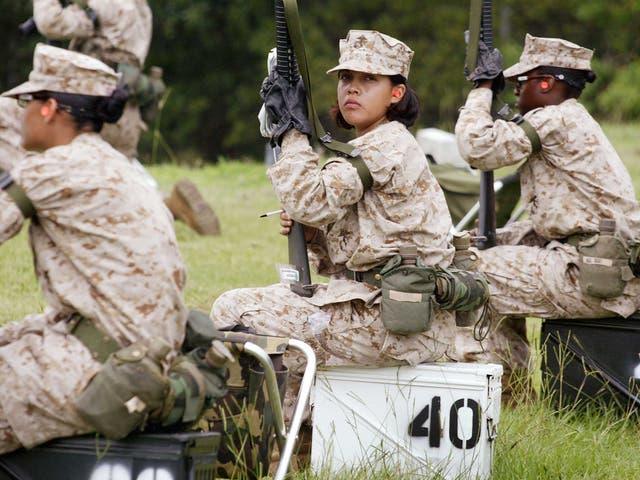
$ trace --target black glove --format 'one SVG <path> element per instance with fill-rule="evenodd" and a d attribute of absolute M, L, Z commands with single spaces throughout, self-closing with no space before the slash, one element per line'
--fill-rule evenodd
<path fill-rule="evenodd" d="M 268 119 L 272 125 L 270 130 L 272 138 L 280 144 L 283 135 L 292 128 L 310 136 L 312 132 L 307 112 L 307 105 L 304 84 L 301 78 L 293 85 L 280 76 L 275 71 L 263 81 L 259 96 L 264 100 L 265 108 Z"/>
<path fill-rule="evenodd" d="M 502 54 L 498 48 L 490 48 L 480 39 L 478 46 L 478 55 L 476 68 L 471 72 L 469 72 L 467 58 L 465 59 L 464 74 L 467 79 L 477 85 L 482 81 L 487 80 L 493 80 L 492 89 L 497 95 L 504 89 L 505 81 L 502 71 L 503 67 L 503 59 Z M 467 41 L 469 32 L 465 32 L 465 40 Z"/>

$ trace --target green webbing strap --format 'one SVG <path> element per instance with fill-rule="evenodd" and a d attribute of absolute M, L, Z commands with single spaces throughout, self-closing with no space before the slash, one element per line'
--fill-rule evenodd
<path fill-rule="evenodd" d="M 118 343 L 109 335 L 104 333 L 98 329 L 92 321 L 84 317 L 79 317 L 81 318 L 70 333 L 80 340 L 91 353 L 96 360 L 102 363 L 106 361 L 110 354 L 115 352 L 121 349 Z"/>
<path fill-rule="evenodd" d="M 540 151 L 542 147 L 540 139 L 534 127 L 519 114 L 512 116 L 512 118 L 508 118 L 510 115 L 510 109 L 508 105 L 503 102 L 500 98 L 494 95 L 491 108 L 491 114 L 494 119 L 500 119 L 513 122 L 520 126 L 530 141 L 532 146 L 532 153 L 534 154 Z"/>
<path fill-rule="evenodd" d="M 536 131 L 532 125 L 522 117 L 518 119 L 514 120 L 516 124 L 520 126 L 523 130 L 527 136 L 531 143 L 532 147 L 532 153 L 536 153 L 540 151 L 542 147 L 540 139 Z"/>
<path fill-rule="evenodd" d="M 298 9 L 296 0 L 283 0 L 287 22 L 287 26 L 292 46 L 305 87 L 309 117 L 312 125 L 313 135 L 324 147 L 333 152 L 348 159 L 357 170 L 365 191 L 369 190 L 374 183 L 369 170 L 364 161 L 359 156 L 359 149 L 347 143 L 337 141 L 331 138 L 331 134 L 325 131 L 319 119 L 312 100 L 311 83 L 309 74 L 307 61 Z"/>
<path fill-rule="evenodd" d="M 32 203 L 22 188 L 15 183 L 9 173 L 0 170 L 0 188 L 8 193 L 25 218 L 32 218 L 35 214 L 35 210 Z"/>
<path fill-rule="evenodd" d="M 469 74 L 474 71 L 477 65 L 478 51 L 480 37 L 482 18 L 482 4 L 481 0 L 470 0 L 469 29 L 467 49 L 467 66 Z"/>

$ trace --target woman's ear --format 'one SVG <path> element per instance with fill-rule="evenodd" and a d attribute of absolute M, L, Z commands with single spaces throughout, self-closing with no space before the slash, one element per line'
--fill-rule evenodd
<path fill-rule="evenodd" d="M 399 85 L 394 85 L 392 88 L 391 97 L 392 95 L 391 102 L 393 104 L 398 103 L 404 96 L 406 92 L 406 86 L 403 84 L 397 84 Z"/>
<path fill-rule="evenodd" d="M 50 122 L 57 110 L 58 106 L 58 101 L 52 98 L 48 98 L 43 104 L 40 108 L 40 114 L 43 118 L 43 121 L 46 123 Z"/>

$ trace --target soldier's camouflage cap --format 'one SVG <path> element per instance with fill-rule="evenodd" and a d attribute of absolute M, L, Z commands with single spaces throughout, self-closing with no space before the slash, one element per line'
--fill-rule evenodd
<path fill-rule="evenodd" d="M 350 30 L 345 39 L 341 39 L 339 44 L 340 56 L 338 65 L 326 72 L 329 73 L 344 70 L 349 70 L 374 74 L 387 75 L 401 75 L 407 80 L 409 73 L 410 65 L 414 52 L 404 43 L 394 38 L 380 32 L 369 30 Z"/>
<path fill-rule="evenodd" d="M 120 78 L 119 74 L 102 62 L 92 57 L 79 53 L 41 43 L 35 47 L 33 62 L 33 68 L 29 75 L 28 81 L 21 84 L 14 88 L 3 93 L 2 96 L 9 97 L 16 97 L 22 94 L 44 91 L 99 96 L 110 96 L 117 86 Z"/>
<path fill-rule="evenodd" d="M 549 66 L 587 71 L 591 71 L 591 59 L 593 55 L 593 51 L 568 41 L 557 38 L 553 38 L 535 37 L 527 33 L 525 39 L 524 49 L 520 57 L 519 62 L 503 71 L 505 78 L 510 78 L 518 76 L 541 66 Z"/>

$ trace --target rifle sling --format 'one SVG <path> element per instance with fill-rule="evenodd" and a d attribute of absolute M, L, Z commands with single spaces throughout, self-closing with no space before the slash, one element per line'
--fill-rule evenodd
<path fill-rule="evenodd" d="M 534 127 L 521 115 L 517 114 L 511 118 L 507 118 L 510 116 L 510 111 L 509 106 L 502 101 L 499 97 L 494 94 L 491 107 L 491 114 L 494 119 L 500 119 L 513 122 L 522 128 L 532 146 L 532 153 L 534 154 L 539 152 L 542 148 L 540 139 Z"/>
<path fill-rule="evenodd" d="M 296 0 L 284 0 L 285 15 L 292 46 L 305 87 L 309 115 L 315 137 L 324 147 L 338 155 L 349 160 L 357 170 L 365 191 L 369 190 L 373 184 L 373 180 L 366 164 L 359 155 L 360 150 L 347 143 L 337 141 L 332 138 L 330 133 L 326 132 L 319 119 L 312 98 L 311 84 L 298 9 Z"/>
<path fill-rule="evenodd" d="M 0 188 L 5 191 L 12 199 L 23 215 L 25 219 L 35 216 L 35 210 L 32 203 L 22 188 L 16 184 L 10 174 L 11 173 L 5 172 L 0 170 Z"/>
<path fill-rule="evenodd" d="M 542 147 L 540 139 L 536 131 L 532 125 L 521 116 L 519 116 L 513 120 L 515 123 L 521 127 L 530 141 L 532 146 L 532 153 L 536 153 L 540 151 Z"/>

